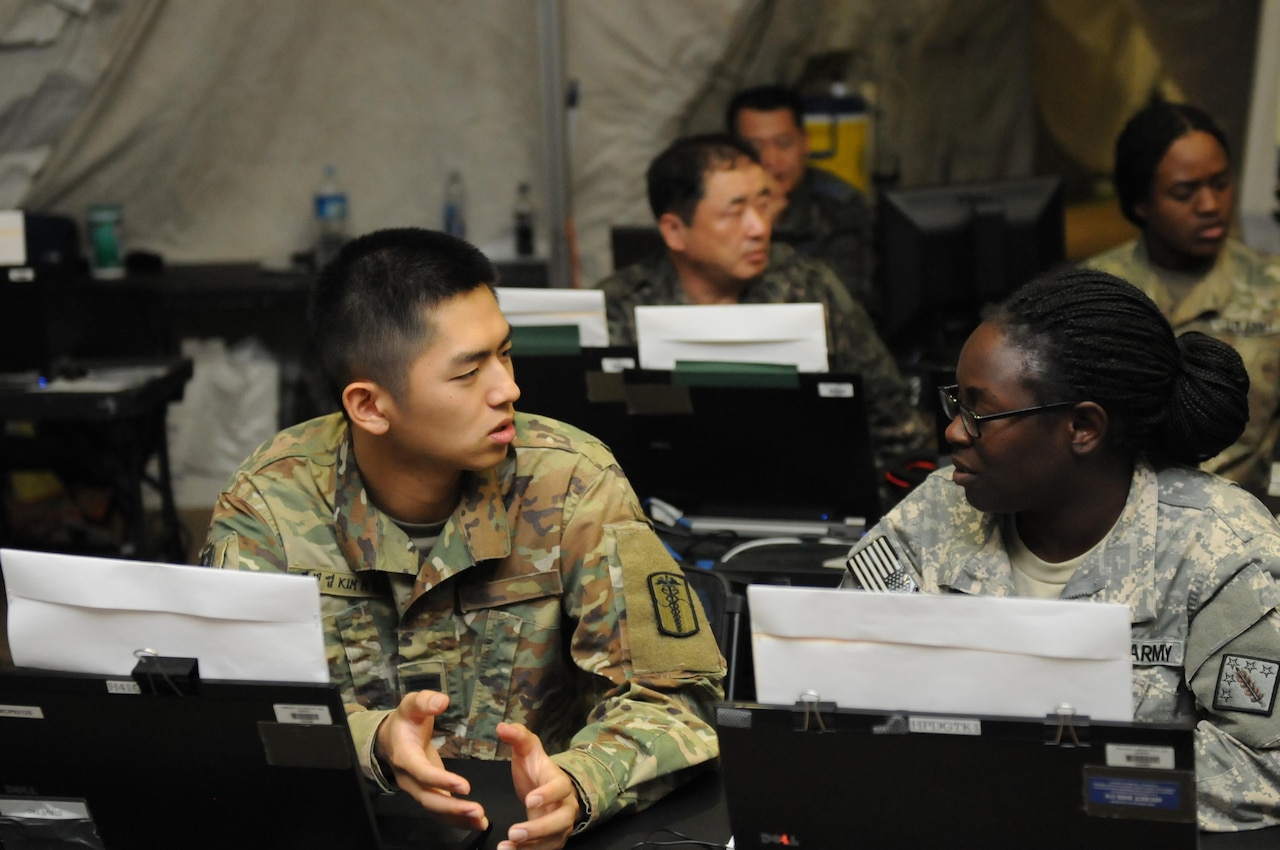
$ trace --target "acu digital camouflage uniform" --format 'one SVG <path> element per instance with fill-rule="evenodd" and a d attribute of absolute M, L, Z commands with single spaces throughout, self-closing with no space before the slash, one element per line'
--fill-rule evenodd
<path fill-rule="evenodd" d="M 1272 457 L 1280 427 L 1280 258 L 1260 254 L 1236 241 L 1228 240 L 1213 267 L 1206 273 L 1194 276 L 1159 268 L 1150 262 L 1144 241 L 1139 239 L 1088 260 L 1085 264 L 1128 280 L 1152 298 L 1178 334 L 1193 330 L 1203 332 L 1232 346 L 1242 357 L 1250 379 L 1248 423 L 1239 441 L 1205 463 L 1202 467 L 1236 481 L 1259 497 L 1267 495 Z M 1179 284 L 1193 286 L 1182 302 L 1175 305 L 1170 286 L 1181 289 Z"/>
<path fill-rule="evenodd" d="M 347 422 L 337 413 L 284 430 L 241 465 L 217 501 L 203 561 L 211 566 L 313 575 L 319 583 L 327 660 L 349 710 L 348 720 L 365 773 L 392 791 L 372 757 L 376 726 L 406 692 L 427 688 L 449 694 L 450 708 L 436 720 L 434 743 L 443 757 L 510 758 L 509 749 L 495 734 L 498 721 L 526 723 L 540 737 L 545 749 L 576 781 L 589 823 L 659 798 L 699 765 L 718 757 L 717 737 L 707 721 L 713 703 L 722 697 L 723 662 L 699 604 L 646 520 L 630 487 L 606 448 L 585 433 L 556 421 L 516 414 L 516 437 L 506 458 L 493 469 L 465 476 L 464 493 L 430 552 L 419 552 L 402 529 L 370 503 L 353 456 Z"/>
<path fill-rule="evenodd" d="M 874 285 L 872 263 L 872 218 L 870 209 L 860 191 L 837 176 L 818 168 L 809 167 L 787 196 L 787 205 L 773 222 L 773 238 L 796 249 L 801 254 L 819 260 L 832 270 L 848 291 L 872 317 L 880 316 L 882 300 Z"/>
<path fill-rule="evenodd" d="M 747 283 L 738 300 L 744 304 L 821 303 L 825 308 L 830 366 L 833 371 L 860 375 L 867 394 L 870 425 L 881 466 L 896 456 L 926 449 L 932 436 L 931 427 L 913 407 L 910 391 L 864 309 L 849 294 L 824 264 L 803 256 L 787 245 L 771 245 L 767 270 Z M 689 304 L 670 256 L 664 251 L 616 272 L 596 286 L 605 292 L 610 341 L 615 346 L 635 346 L 636 340 L 634 309 L 638 306 Z"/>
<path fill-rule="evenodd" d="M 1185 467 L 1154 468 L 1139 460 L 1125 507 L 1114 529 L 1087 556 L 1062 590 L 1061 598 L 1126 604 L 1130 609 L 1133 707 L 1136 720 L 1169 721 L 1193 711 L 1196 718 L 1196 763 L 1199 824 L 1203 830 L 1224 831 L 1280 825 L 1280 717 L 1275 712 L 1280 653 L 1280 527 L 1262 505 L 1242 489 L 1202 471 Z M 1012 568 L 1004 543 L 1000 516 L 980 512 L 970 505 L 947 468 L 933 474 L 880 521 L 859 544 L 855 552 L 887 536 L 904 555 L 923 591 L 1002 596 L 1016 595 Z"/>

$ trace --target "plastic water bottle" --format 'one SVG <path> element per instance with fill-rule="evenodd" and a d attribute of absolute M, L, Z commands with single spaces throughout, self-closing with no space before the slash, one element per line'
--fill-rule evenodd
<path fill-rule="evenodd" d="M 531 257 L 534 253 L 534 243 L 533 208 L 529 183 L 521 182 L 518 187 L 514 210 L 515 254 L 520 257 Z"/>
<path fill-rule="evenodd" d="M 466 239 L 466 195 L 461 173 L 455 170 L 449 173 L 446 184 L 443 217 L 444 231 L 461 239 Z"/>
<path fill-rule="evenodd" d="M 348 237 L 347 223 L 348 213 L 347 195 L 339 186 L 336 176 L 336 168 L 332 165 L 326 165 L 322 182 L 316 189 L 314 197 L 314 215 L 317 231 L 315 247 L 315 261 L 317 268 L 321 268 L 335 257 Z"/>

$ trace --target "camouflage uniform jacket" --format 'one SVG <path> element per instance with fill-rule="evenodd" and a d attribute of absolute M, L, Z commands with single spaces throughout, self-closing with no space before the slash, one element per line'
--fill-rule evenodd
<path fill-rule="evenodd" d="M 311 574 L 319 581 L 326 652 L 332 679 L 341 688 L 358 754 L 367 774 L 391 791 L 371 757 L 377 724 L 406 692 L 425 688 L 448 693 L 451 705 L 436 721 L 434 743 L 443 757 L 510 758 L 509 750 L 495 735 L 498 721 L 526 723 L 576 782 L 591 823 L 658 798 L 690 773 L 687 769 L 718 757 L 717 737 L 708 722 L 712 704 L 721 697 L 724 665 L 699 604 L 646 520 L 627 481 L 604 446 L 576 428 L 518 413 L 513 448 L 498 466 L 468 477 L 459 503 L 430 552 L 419 552 L 402 529 L 370 503 L 351 450 L 347 422 L 336 413 L 289 428 L 254 453 L 232 477 L 215 508 L 203 561 L 211 566 Z"/>
<path fill-rule="evenodd" d="M 1228 240 L 1212 269 L 1197 278 L 1188 296 L 1175 307 L 1168 283 L 1193 282 L 1184 274 L 1158 268 L 1150 263 L 1144 241 L 1137 240 L 1086 261 L 1088 265 L 1127 279 L 1153 299 L 1178 333 L 1197 330 L 1230 344 L 1241 354 L 1250 378 L 1249 421 L 1239 441 L 1205 463 L 1202 467 L 1239 483 L 1261 498 L 1267 494 L 1273 452 L 1280 429 L 1280 258 L 1260 254 L 1238 242 Z"/>
<path fill-rule="evenodd" d="M 773 223 L 774 238 L 805 255 L 819 260 L 831 269 L 853 297 L 874 317 L 879 315 L 882 308 L 881 296 L 874 286 L 872 260 L 872 215 L 863 193 L 837 176 L 818 168 L 809 167 L 787 196 L 787 205 Z"/>
<path fill-rule="evenodd" d="M 826 311 L 829 359 L 833 371 L 860 375 L 867 395 L 871 430 L 881 462 L 903 453 L 926 449 L 933 429 L 913 407 L 909 389 L 868 315 L 823 264 L 799 254 L 787 245 L 771 245 L 768 267 L 764 273 L 748 282 L 739 299 L 739 304 L 822 303 Z M 637 306 L 689 304 L 674 265 L 665 252 L 622 269 L 598 284 L 605 292 L 610 341 L 615 346 L 636 346 L 634 310 Z"/>
<path fill-rule="evenodd" d="M 1280 526 L 1257 500 L 1231 483 L 1190 467 L 1156 469 L 1139 460 L 1124 510 L 1108 537 L 1087 556 L 1062 591 L 1061 598 L 1120 603 L 1130 607 L 1134 715 L 1137 720 L 1169 721 L 1189 712 L 1194 701 L 1199 822 L 1202 829 L 1225 831 L 1280 825 L 1280 717 L 1274 712 L 1280 667 Z M 933 474 L 893 509 L 858 543 L 861 549 L 879 537 L 890 537 L 909 561 L 923 591 L 1003 596 L 1015 595 L 1011 563 L 1004 546 L 1000 517 L 973 509 L 947 467 Z"/>

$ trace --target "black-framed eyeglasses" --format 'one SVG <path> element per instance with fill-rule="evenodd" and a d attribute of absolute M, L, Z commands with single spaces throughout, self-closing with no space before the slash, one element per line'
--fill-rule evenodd
<path fill-rule="evenodd" d="M 938 388 L 941 409 L 949 422 L 959 416 L 965 431 L 970 438 L 977 439 L 981 437 L 981 424 L 988 421 L 1024 415 L 1031 415 L 1073 406 L 1078 403 L 1067 401 L 983 415 L 977 414 L 960 403 L 958 399 L 959 385 L 949 385 Z"/>

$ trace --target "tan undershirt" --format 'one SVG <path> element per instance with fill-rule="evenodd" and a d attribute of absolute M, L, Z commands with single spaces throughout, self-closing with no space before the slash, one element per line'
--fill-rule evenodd
<path fill-rule="evenodd" d="M 1100 545 L 1101 541 L 1089 550 L 1076 557 L 1060 563 L 1051 563 L 1041 559 L 1028 549 L 1017 532 L 1015 516 L 1007 516 L 1002 522 L 1005 545 L 1013 570 L 1013 582 L 1018 596 L 1037 598 L 1058 598 L 1070 578 L 1089 554 Z"/>

